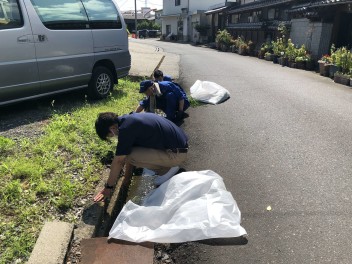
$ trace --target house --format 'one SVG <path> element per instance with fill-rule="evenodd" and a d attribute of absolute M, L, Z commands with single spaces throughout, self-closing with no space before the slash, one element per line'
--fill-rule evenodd
<path fill-rule="evenodd" d="M 170 38 L 175 40 L 184 41 L 198 42 L 200 38 L 199 32 L 194 28 L 196 24 L 206 25 L 210 25 L 211 21 L 208 20 L 211 18 L 204 13 L 210 8 L 208 7 L 218 4 L 222 1 L 220 0 L 163 0 L 162 26 L 162 34 L 166 39 Z"/>
<path fill-rule="evenodd" d="M 334 43 L 338 46 L 352 46 L 352 21 L 351 0 L 313 0 L 309 1 L 293 0 L 261 0 L 257 1 L 249 0 L 242 0 L 241 4 L 234 6 L 227 10 L 227 23 L 225 27 L 231 34 L 235 38 L 240 36 L 247 40 L 253 41 L 256 45 L 257 51 L 261 44 L 267 41 L 275 40 L 279 34 L 278 29 L 279 24 L 285 25 L 290 31 L 289 36 L 296 45 L 300 45 L 304 44 L 316 59 L 329 52 L 330 45 Z"/>
<path fill-rule="evenodd" d="M 352 0 L 314 0 L 312 1 L 295 1 L 295 2 L 288 11 L 291 17 L 291 31 L 290 36 L 294 43 L 303 44 L 309 49 L 316 58 L 320 58 L 324 54 L 328 54 L 332 43 L 337 47 L 345 46 L 351 48 L 352 46 Z"/>
<path fill-rule="evenodd" d="M 135 10 L 128 10 L 126 11 L 122 11 L 122 14 L 128 29 L 131 32 L 135 32 L 136 22 Z M 155 18 L 153 14 L 153 12 L 154 10 L 148 7 L 142 7 L 141 10 L 137 10 L 137 24 L 145 20 L 154 20 Z"/>
<path fill-rule="evenodd" d="M 258 1 L 248 0 L 244 0 L 241 4 L 231 8 L 227 13 L 228 15 L 226 28 L 234 38 L 241 37 L 248 41 L 249 40 L 253 41 L 256 45 L 256 50 L 259 50 L 261 44 L 276 39 L 279 35 L 278 28 L 279 24 L 285 25 L 286 27 L 290 27 L 290 16 L 287 12 L 294 0 L 264 0 Z"/>
<path fill-rule="evenodd" d="M 210 32 L 208 32 L 208 41 L 211 42 L 215 41 L 216 34 L 218 30 L 220 30 L 224 29 L 227 24 L 227 12 L 230 8 L 234 6 L 239 5 L 240 1 L 241 0 L 229 0 L 221 2 L 215 5 L 210 6 L 206 12 L 208 24 L 210 25 Z"/>
<path fill-rule="evenodd" d="M 136 27 L 136 21 L 135 10 L 129 10 L 125 11 L 122 11 L 122 14 L 126 24 L 127 28 L 130 32 L 134 32 Z M 137 10 L 137 23 L 142 21 L 145 20 L 145 19 L 142 12 Z"/>

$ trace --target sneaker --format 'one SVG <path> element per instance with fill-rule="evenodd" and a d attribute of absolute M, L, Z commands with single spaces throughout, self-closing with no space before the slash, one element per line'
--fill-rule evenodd
<path fill-rule="evenodd" d="M 171 178 L 178 172 L 180 168 L 179 166 L 175 166 L 175 167 L 170 168 L 170 170 L 166 173 L 163 175 L 156 177 L 155 181 L 154 179 L 154 184 L 158 186 L 162 184 Z"/>

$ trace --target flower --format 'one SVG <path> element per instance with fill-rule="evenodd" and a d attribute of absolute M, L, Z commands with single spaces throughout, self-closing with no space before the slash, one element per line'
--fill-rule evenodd
<path fill-rule="evenodd" d="M 332 63 L 332 59 L 330 55 L 326 54 L 324 55 L 323 55 L 320 61 L 324 62 L 325 63 Z"/>

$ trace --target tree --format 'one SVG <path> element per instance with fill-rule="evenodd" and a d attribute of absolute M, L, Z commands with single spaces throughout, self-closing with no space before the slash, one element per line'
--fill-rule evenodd
<path fill-rule="evenodd" d="M 145 20 L 143 21 L 138 23 L 137 26 L 137 30 L 145 29 L 152 30 L 160 30 L 160 28 L 161 28 L 159 24 L 156 24 L 156 23 L 152 21 Z"/>

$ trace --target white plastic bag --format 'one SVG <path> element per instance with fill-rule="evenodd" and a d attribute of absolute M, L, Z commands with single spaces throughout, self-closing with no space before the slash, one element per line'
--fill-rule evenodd
<path fill-rule="evenodd" d="M 219 175 L 211 170 L 179 173 L 154 190 L 146 197 L 142 206 L 137 205 L 130 201 L 128 201 L 117 218 L 109 234 L 109 238 L 113 238 L 135 242 L 143 242 L 148 241 L 162 243 L 176 243 L 213 238 L 237 237 L 246 234 L 245 229 L 240 226 L 241 214 L 233 197 L 226 189 L 222 179 Z"/>
<path fill-rule="evenodd" d="M 230 97 L 230 94 L 228 90 L 221 86 L 213 82 L 197 80 L 192 86 L 190 89 L 191 97 L 199 101 L 212 104 L 217 104 L 222 102 L 226 100 Z"/>

